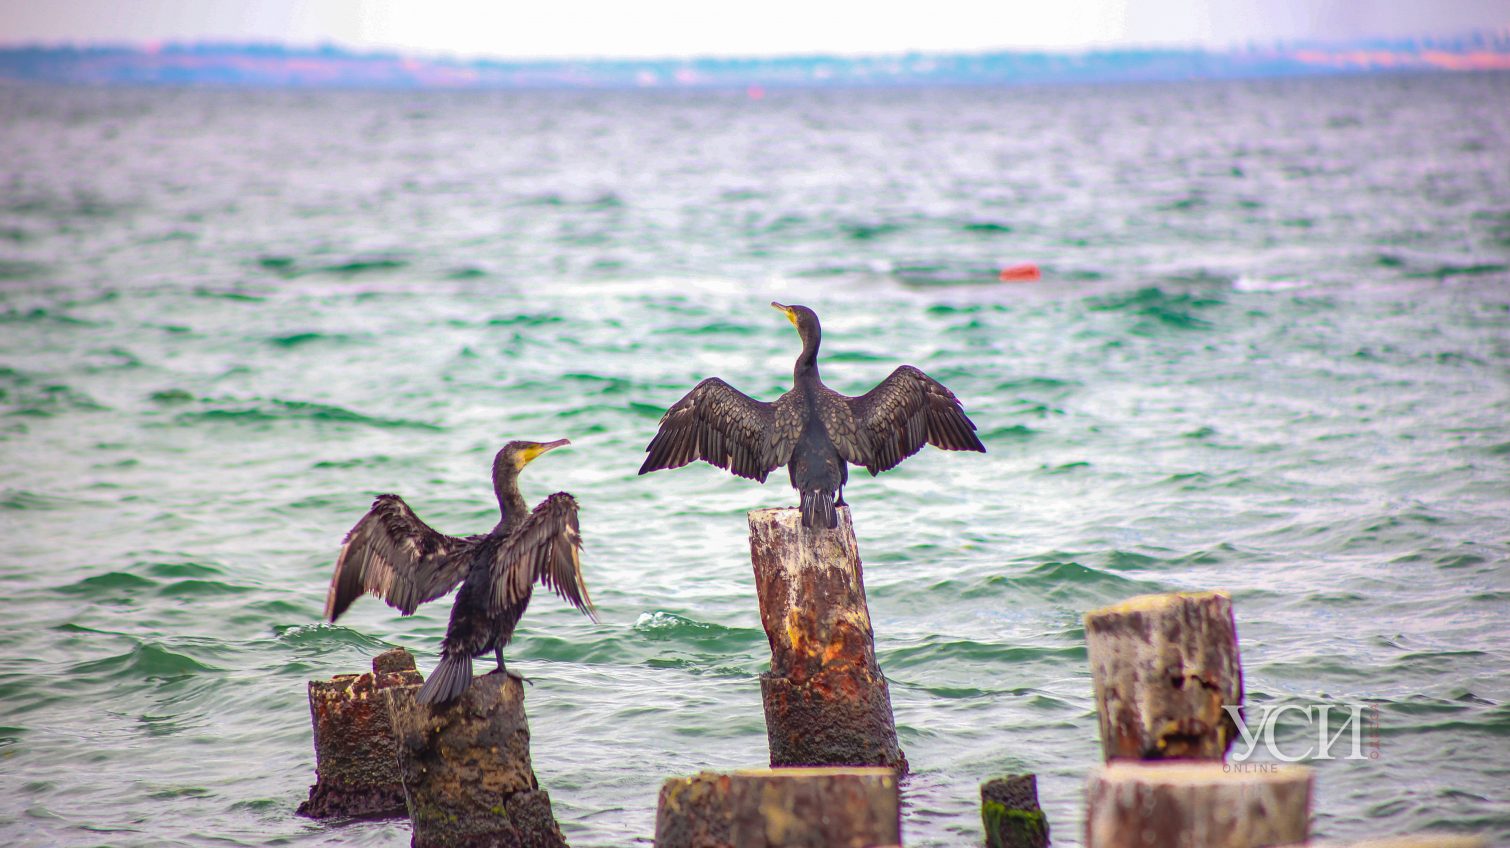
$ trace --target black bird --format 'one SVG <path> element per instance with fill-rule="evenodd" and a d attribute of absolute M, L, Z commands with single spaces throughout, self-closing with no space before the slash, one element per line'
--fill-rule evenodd
<path fill-rule="evenodd" d="M 757 401 L 717 378 L 706 378 L 665 413 L 639 473 L 681 467 L 698 458 L 743 477 L 763 482 L 770 471 L 786 464 L 792 486 L 800 492 L 803 526 L 834 528 L 838 522 L 835 507 L 844 505 L 842 489 L 847 481 L 847 462 L 865 468 L 873 475 L 892 468 L 927 444 L 948 450 L 986 451 L 954 393 L 912 365 L 902 365 L 876 387 L 860 397 L 846 397 L 826 387 L 820 379 L 817 358 L 821 337 L 819 319 L 809 307 L 773 304 L 796 326 L 804 347 L 794 366 L 794 388 L 772 403 Z"/>
<path fill-rule="evenodd" d="M 527 607 L 537 580 L 596 621 L 596 614 L 582 577 L 579 555 L 581 545 L 575 498 L 563 491 L 551 495 L 530 511 L 518 488 L 518 476 L 524 466 L 545 452 L 571 443 L 565 439 L 547 443 L 511 441 L 494 456 L 493 481 L 502 517 L 491 533 L 461 537 L 444 535 L 423 523 L 397 494 L 380 494 L 367 514 L 347 534 L 337 560 L 324 613 L 334 622 L 363 592 L 377 595 L 408 616 L 422 603 L 442 597 L 461 584 L 452 609 L 440 661 L 417 695 L 418 702 L 444 704 L 464 693 L 472 680 L 472 659 L 494 651 L 499 672 L 506 671 L 502 653 Z"/>

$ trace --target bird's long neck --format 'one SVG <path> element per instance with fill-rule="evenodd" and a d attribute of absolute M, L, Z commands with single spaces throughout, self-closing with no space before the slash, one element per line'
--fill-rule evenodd
<path fill-rule="evenodd" d="M 803 349 L 794 366 L 794 381 L 815 380 L 819 378 L 818 355 L 821 338 L 817 332 L 802 334 Z"/>
<path fill-rule="evenodd" d="M 494 470 L 494 485 L 502 516 L 499 524 L 499 528 L 510 528 L 524 520 L 528 513 L 528 507 L 518 486 L 518 470 L 509 465 L 501 465 Z"/>

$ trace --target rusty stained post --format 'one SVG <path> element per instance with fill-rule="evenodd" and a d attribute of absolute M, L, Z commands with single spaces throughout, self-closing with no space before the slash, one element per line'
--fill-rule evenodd
<path fill-rule="evenodd" d="M 1085 630 L 1105 760 L 1222 759 L 1237 736 L 1237 724 L 1223 707 L 1243 705 L 1243 683 L 1237 636 L 1230 597 L 1221 591 L 1140 596 L 1085 615 Z"/>
<path fill-rule="evenodd" d="M 385 694 L 397 742 L 398 760 L 413 828 L 413 848 L 477 848 L 515 845 L 524 848 L 565 848 L 566 843 L 554 818 L 547 793 L 539 789 L 532 768 L 522 682 L 505 674 L 492 673 L 476 677 L 468 690 L 448 706 L 417 704 L 413 687 L 389 689 Z"/>
<path fill-rule="evenodd" d="M 313 818 L 338 817 L 401 817 L 406 815 L 403 789 L 395 754 L 394 736 L 381 691 L 392 687 L 418 685 L 423 682 L 411 653 L 399 647 L 374 657 L 371 673 L 338 675 L 328 681 L 309 681 L 308 692 L 313 728 L 317 781 L 296 812 Z"/>
<path fill-rule="evenodd" d="M 908 764 L 898 744 L 887 683 L 877 664 L 859 554 L 848 507 L 839 507 L 837 528 L 818 530 L 801 527 L 798 508 L 760 509 L 749 513 L 751 555 L 762 623 L 772 650 L 771 670 L 761 676 L 771 767 L 832 765 L 889 767 L 906 774 Z"/>

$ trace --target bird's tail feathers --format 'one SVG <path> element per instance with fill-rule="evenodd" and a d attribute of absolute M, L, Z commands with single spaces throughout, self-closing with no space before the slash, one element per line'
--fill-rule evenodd
<path fill-rule="evenodd" d="M 802 490 L 801 495 L 801 523 L 805 528 L 832 529 L 837 526 L 837 514 L 835 510 L 833 492 L 825 490 Z"/>
<path fill-rule="evenodd" d="M 463 694 L 469 687 L 473 678 L 472 658 L 465 654 L 445 654 L 435 669 L 418 692 L 416 698 L 420 704 L 446 704 Z"/>

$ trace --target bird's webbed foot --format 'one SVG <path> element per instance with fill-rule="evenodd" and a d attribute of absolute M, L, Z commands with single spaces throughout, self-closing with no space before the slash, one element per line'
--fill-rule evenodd
<path fill-rule="evenodd" d="M 499 665 L 498 667 L 488 673 L 488 675 L 503 674 L 518 681 L 523 684 L 533 685 L 533 681 L 514 671 L 507 669 L 503 665 Z"/>

